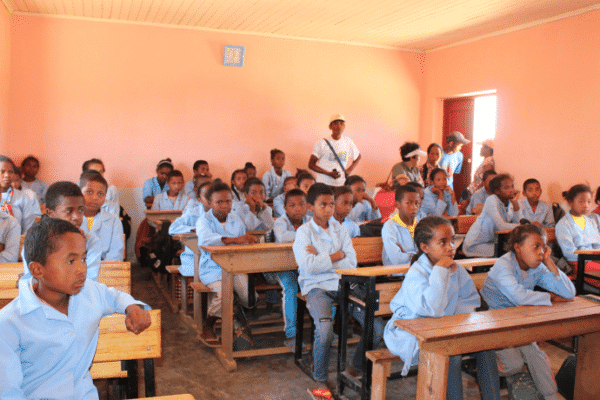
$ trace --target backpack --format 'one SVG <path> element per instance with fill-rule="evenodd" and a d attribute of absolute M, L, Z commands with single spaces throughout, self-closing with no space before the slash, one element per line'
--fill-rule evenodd
<path fill-rule="evenodd" d="M 554 216 L 555 223 L 558 223 L 559 220 L 566 215 L 565 211 L 561 206 L 559 203 L 552 203 L 553 216 Z"/>

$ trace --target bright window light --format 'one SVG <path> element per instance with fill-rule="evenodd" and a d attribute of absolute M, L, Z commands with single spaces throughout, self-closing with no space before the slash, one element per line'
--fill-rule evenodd
<path fill-rule="evenodd" d="M 488 96 L 484 96 L 476 97 L 474 101 L 474 116 L 472 158 L 471 180 L 473 180 L 476 169 L 484 159 L 480 155 L 482 145 L 476 144 L 485 140 L 494 138 L 496 133 L 497 117 L 497 95 L 490 95 Z"/>

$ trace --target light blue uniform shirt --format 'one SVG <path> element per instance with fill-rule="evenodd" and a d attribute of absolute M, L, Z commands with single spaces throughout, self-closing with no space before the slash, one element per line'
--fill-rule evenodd
<path fill-rule="evenodd" d="M 250 206 L 247 204 L 238 202 L 233 209 L 232 212 L 238 215 L 245 224 L 246 226 L 246 230 L 252 231 L 257 230 L 269 230 L 273 228 L 274 222 L 272 209 L 268 206 L 257 214 L 250 211 Z"/>
<path fill-rule="evenodd" d="M 473 312 L 480 304 L 480 297 L 471 278 L 463 267 L 459 264 L 457 270 L 453 272 L 446 268 L 432 265 L 427 255 L 423 254 L 410 268 L 399 291 L 391 301 L 390 306 L 393 316 L 387 324 L 384 331 L 384 340 L 389 350 L 404 361 L 402 374 L 406 375 L 411 366 L 418 365 L 419 345 L 416 337 L 394 325 L 394 321 L 418 318 L 437 317 Z"/>
<path fill-rule="evenodd" d="M 454 174 L 460 174 L 462 167 L 464 157 L 462 153 L 459 151 L 452 154 L 448 154 L 444 152 L 441 159 L 439 163 L 439 167 Z M 453 188 L 453 179 L 454 175 L 447 177 L 447 184 Z"/>
<path fill-rule="evenodd" d="M 3 193 L 1 199 L 0 203 L 4 203 L 8 198 L 8 203 L 11 205 L 14 216 L 20 224 L 22 234 L 26 234 L 28 230 L 35 222 L 35 217 L 41 217 L 41 211 L 38 199 L 34 192 L 27 189 L 23 191 L 9 188 L 7 192 Z"/>
<path fill-rule="evenodd" d="M 476 190 L 473 194 L 470 199 L 470 201 L 466 209 L 467 216 L 468 215 L 474 215 L 473 210 L 473 208 L 479 204 L 485 204 L 485 202 L 490 195 L 486 191 L 485 187 L 481 187 L 480 189 Z"/>
<path fill-rule="evenodd" d="M 576 250 L 585 250 L 600 249 L 600 235 L 598 221 L 596 217 L 589 215 L 585 216 L 586 223 L 584 231 L 574 220 L 569 211 L 565 216 L 560 219 L 555 228 L 556 238 L 565 258 L 569 261 L 577 261 L 578 256 L 573 252 Z"/>
<path fill-rule="evenodd" d="M 196 231 L 198 238 L 198 246 L 209 245 L 223 245 L 222 237 L 238 237 L 243 235 L 247 232 L 245 225 L 238 215 L 232 212 L 228 215 L 224 227 L 217 219 L 214 215 L 212 209 L 200 217 L 199 216 L 196 226 Z M 209 252 L 201 250 L 201 255 L 199 267 L 199 276 L 201 281 L 206 285 L 222 279 L 222 270 L 220 266 L 212 260 Z"/>
<path fill-rule="evenodd" d="M 193 179 L 186 183 L 184 187 L 184 191 L 187 196 L 191 198 L 196 198 L 196 194 L 194 192 L 194 183 Z"/>
<path fill-rule="evenodd" d="M 356 255 L 348 231 L 337 222 L 330 221 L 327 231 L 320 227 L 312 219 L 297 230 L 293 250 L 299 273 L 298 281 L 302 295 L 308 294 L 312 289 L 317 288 L 327 291 L 337 291 L 340 276 L 334 272 L 338 269 L 348 269 L 357 267 Z M 332 264 L 330 255 L 340 250 L 345 254 L 344 258 Z M 305 248 L 310 245 L 316 249 L 317 255 L 310 254 Z"/>
<path fill-rule="evenodd" d="M 92 234 L 100 239 L 102 246 L 101 260 L 116 261 L 123 261 L 124 257 L 124 236 L 122 224 L 119 218 L 114 214 L 108 212 L 101 208 L 100 212 L 94 217 L 92 228 L 88 229 L 87 219 L 85 217 L 80 227 L 86 234 Z"/>
<path fill-rule="evenodd" d="M 83 400 L 98 399 L 98 392 L 94 385 L 89 370 L 96 351 L 99 333 L 98 326 L 102 317 L 116 313 L 125 313 L 126 308 L 133 304 L 145 305 L 135 300 L 129 295 L 88 279 L 80 293 L 69 297 L 68 316 L 41 302 L 33 291 L 31 279 L 21 279 L 19 283 L 19 296 L 0 311 L 0 399 L 62 399 Z"/>
<path fill-rule="evenodd" d="M 273 214 L 274 218 L 277 218 L 286 215 L 285 208 L 285 193 L 282 193 L 274 198 L 273 201 Z"/>
<path fill-rule="evenodd" d="M 382 240 L 383 244 L 382 259 L 383 265 L 398 265 L 410 263 L 412 256 L 418 253 L 418 250 L 408 229 L 400 225 L 390 218 L 383 224 L 382 231 Z M 402 246 L 402 250 L 398 245 Z"/>
<path fill-rule="evenodd" d="M 432 216 L 434 215 L 442 217 L 446 212 L 450 216 L 458 216 L 458 205 L 456 202 L 452 203 L 452 198 L 451 194 L 445 191 L 443 193 L 443 200 L 440 200 L 438 196 L 431 191 L 431 187 L 429 187 L 424 190 L 424 199 L 420 211 L 422 211 L 428 216 Z"/>
<path fill-rule="evenodd" d="M 174 203 L 169 199 L 167 191 L 155 196 L 151 210 L 183 210 L 189 201 L 189 197 L 182 192 L 180 192 L 176 198 Z"/>
<path fill-rule="evenodd" d="M 142 196 L 144 200 L 147 197 L 154 197 L 161 193 L 166 192 L 169 190 L 168 182 L 163 185 L 162 190 L 159 183 L 157 177 L 152 177 L 154 178 L 147 179 L 144 183 L 142 191 Z"/>
<path fill-rule="evenodd" d="M 45 195 L 49 186 L 43 181 L 36 179 L 31 182 L 27 182 L 22 179 L 21 182 L 21 186 L 34 192 L 36 195 L 40 204 L 45 204 Z"/>
<path fill-rule="evenodd" d="M 525 305 L 536 305 L 551 306 L 550 293 L 532 290 L 536 285 L 568 299 L 572 299 L 576 293 L 574 285 L 566 275 L 559 270 L 559 278 L 543 264 L 534 269 L 529 269 L 525 277 L 513 252 L 508 252 L 498 259 L 490 271 L 482 289 L 481 294 L 488 305 L 490 309 L 500 309 Z"/>
<path fill-rule="evenodd" d="M 290 172 L 282 168 L 282 175 L 280 176 L 277 175 L 273 166 L 271 169 L 266 172 L 263 176 L 262 180 L 264 184 L 267 198 L 274 198 L 279 195 L 283 193 L 283 189 L 285 178 L 293 176 Z"/>
<path fill-rule="evenodd" d="M 120 205 L 118 193 L 116 186 L 110 185 L 107 190 L 106 197 L 105 201 L 102 207 L 104 210 L 117 216 L 117 218 L 120 214 Z"/>
<path fill-rule="evenodd" d="M 341 224 L 341 225 L 347 229 L 349 234 L 351 238 L 354 238 L 360 236 L 360 228 L 358 224 L 347 216 L 346 216 L 344 220 Z M 339 222 L 333 215 L 330 220 L 330 221 Z"/>
<path fill-rule="evenodd" d="M 188 233 L 195 229 L 198 218 L 206 213 L 202 204 L 198 202 L 199 207 L 190 207 L 186 206 L 186 208 L 180 217 L 175 220 L 169 227 L 169 234 L 172 235 Z M 184 252 L 180 255 L 181 265 L 178 270 L 184 276 L 194 276 L 194 252 L 186 246 Z M 192 202 L 190 201 L 188 205 Z"/>
<path fill-rule="evenodd" d="M 18 261 L 20 242 L 21 228 L 18 222 L 14 217 L 4 213 L 0 213 L 0 244 L 4 245 L 4 250 L 0 252 L 0 263 L 14 263 Z"/>
<path fill-rule="evenodd" d="M 370 204 L 366 199 L 361 202 L 356 203 L 347 217 L 356 222 L 361 221 L 369 221 L 374 219 L 381 218 L 381 213 L 379 209 L 373 210 Z"/>
<path fill-rule="evenodd" d="M 551 205 L 547 203 L 542 201 L 538 201 L 538 203 L 535 214 L 528 200 L 525 198 L 519 201 L 520 210 L 519 211 L 521 218 L 524 218 L 528 220 L 532 223 L 534 222 L 538 222 L 542 224 L 543 228 L 551 228 L 555 227 L 555 224 L 553 212 Z"/>
<path fill-rule="evenodd" d="M 280 243 L 285 243 L 294 242 L 296 234 L 296 230 L 286 214 L 276 219 L 273 229 L 275 240 L 275 242 Z M 307 223 L 311 218 L 307 216 L 303 216 L 303 224 Z"/>

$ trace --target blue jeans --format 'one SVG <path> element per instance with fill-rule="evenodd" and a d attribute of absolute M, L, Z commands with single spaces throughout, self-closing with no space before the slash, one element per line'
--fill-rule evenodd
<path fill-rule="evenodd" d="M 494 351 L 483 351 L 471 354 L 476 357 L 477 365 L 477 378 L 480 388 L 481 396 L 483 400 L 500 400 L 500 392 L 498 371 L 496 355 Z M 463 400 L 462 374 L 461 367 L 462 359 L 462 355 L 450 357 L 449 362 L 447 393 L 446 400 Z"/>
<path fill-rule="evenodd" d="M 315 381 L 323 382 L 327 381 L 331 346 L 333 339 L 333 319 L 335 315 L 335 308 L 332 304 L 338 295 L 338 291 L 326 291 L 322 289 L 314 288 L 307 295 L 307 307 L 314 321 L 315 329 L 313 353 L 314 367 L 313 377 Z M 375 318 L 374 322 L 373 343 L 373 349 L 377 348 L 383 336 L 384 324 L 380 318 Z M 361 338 L 351 362 L 351 366 L 357 370 L 362 371 L 362 365 L 363 343 Z M 354 307 L 354 316 L 362 326 L 365 317 L 364 310 L 358 307 Z"/>
<path fill-rule="evenodd" d="M 298 285 L 295 271 L 283 271 L 283 272 L 273 273 L 265 273 L 264 275 L 266 280 L 270 283 L 278 282 L 283 290 L 283 295 L 282 306 L 285 325 L 285 332 L 286 338 L 294 338 L 296 335 L 296 326 L 297 304 L 296 296 L 298 292 Z M 267 297 L 266 301 L 269 303 L 276 304 L 278 300 L 277 291 L 274 289 L 274 296 L 267 291 L 266 295 Z"/>

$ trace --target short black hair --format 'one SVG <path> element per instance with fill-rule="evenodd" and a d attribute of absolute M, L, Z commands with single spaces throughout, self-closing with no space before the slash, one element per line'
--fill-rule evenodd
<path fill-rule="evenodd" d="M 300 173 L 297 177 L 297 185 L 299 186 L 302 181 L 305 180 L 312 180 L 314 183 L 315 179 L 312 174 L 308 173 Z"/>
<path fill-rule="evenodd" d="M 336 199 L 341 196 L 348 193 L 353 194 L 352 189 L 348 186 L 340 186 L 338 187 L 334 187 L 333 190 L 334 194 L 334 198 Z"/>
<path fill-rule="evenodd" d="M 600 200 L 600 185 L 597 189 L 595 197 L 595 201 L 597 204 Z"/>
<path fill-rule="evenodd" d="M 181 171 L 176 169 L 172 169 L 167 175 L 167 181 L 174 177 L 181 177 L 183 180 L 183 175 Z"/>
<path fill-rule="evenodd" d="M 251 178 L 246 181 L 245 184 L 244 189 L 245 193 L 248 193 L 252 185 L 260 185 L 264 187 L 264 183 L 258 178 L 254 177 L 256 178 Z"/>
<path fill-rule="evenodd" d="M 361 176 L 355 175 L 350 175 L 346 180 L 344 185 L 347 186 L 351 186 L 356 183 L 359 182 L 361 182 L 365 184 L 366 187 L 366 181 Z"/>
<path fill-rule="evenodd" d="M 280 153 L 283 154 L 284 154 L 284 152 L 278 149 L 272 149 L 270 152 L 270 156 L 271 160 L 275 158 L 276 155 Z"/>
<path fill-rule="evenodd" d="M 56 208 L 61 197 L 83 197 L 82 191 L 75 183 L 67 181 L 60 181 L 56 182 L 49 186 L 45 196 L 45 200 L 46 208 L 54 211 Z"/>
<path fill-rule="evenodd" d="M 416 150 L 420 149 L 420 145 L 418 143 L 414 142 L 405 142 L 400 148 L 401 156 L 403 161 L 409 161 L 411 157 L 407 157 L 405 156 Z"/>
<path fill-rule="evenodd" d="M 416 187 L 406 184 L 408 185 L 403 185 L 396 188 L 395 195 L 395 201 L 397 202 L 401 202 L 403 198 L 405 193 L 414 193 L 419 194 L 419 192 Z"/>
<path fill-rule="evenodd" d="M 499 191 L 502 185 L 502 182 L 507 179 L 514 179 L 508 174 L 499 174 L 494 177 L 490 182 L 489 186 L 492 193 L 495 194 Z"/>
<path fill-rule="evenodd" d="M 21 170 L 27 162 L 32 161 L 36 162 L 39 168 L 40 163 L 38 159 L 34 156 L 32 155 L 28 155 L 21 163 Z"/>
<path fill-rule="evenodd" d="M 64 234 L 70 232 L 79 234 L 85 237 L 78 227 L 67 221 L 55 218 L 51 218 L 46 216 L 28 230 L 24 240 L 24 256 L 28 263 L 35 262 L 45 265 L 47 261 L 48 256 L 57 250 L 57 240 Z"/>
<path fill-rule="evenodd" d="M 541 186 L 540 182 L 537 179 L 533 178 L 528 178 L 523 184 L 523 191 L 525 191 L 528 185 L 536 183 Z"/>
<path fill-rule="evenodd" d="M 562 194 L 565 199 L 569 202 L 573 202 L 576 196 L 580 194 L 580 193 L 584 193 L 588 192 L 591 194 L 592 192 L 590 187 L 586 185 L 582 184 L 578 184 L 573 186 L 567 191 L 564 191 Z"/>
<path fill-rule="evenodd" d="M 319 196 L 324 195 L 329 195 L 334 196 L 333 191 L 330 186 L 323 183 L 314 183 L 308 191 L 307 196 L 307 202 L 313 206 Z"/>
<path fill-rule="evenodd" d="M 247 171 L 249 169 L 256 169 L 256 168 L 253 164 L 252 162 L 246 162 L 244 167 L 244 171 Z"/>
<path fill-rule="evenodd" d="M 405 186 L 411 186 L 411 187 L 424 189 L 423 185 L 421 183 L 413 181 L 407 182 Z"/>
<path fill-rule="evenodd" d="M 482 176 L 482 181 L 484 181 L 491 175 L 497 175 L 497 173 L 494 169 L 490 169 L 485 171 Z"/>
<path fill-rule="evenodd" d="M 294 176 L 289 176 L 284 179 L 284 187 L 289 181 L 293 181 L 297 183 L 297 178 Z"/>
<path fill-rule="evenodd" d="M 85 161 L 82 165 L 82 172 L 88 171 L 91 164 L 101 164 L 104 169 L 105 167 L 101 159 L 96 158 L 92 158 L 92 159 Z"/>
<path fill-rule="evenodd" d="M 447 171 L 441 168 L 436 168 L 431 171 L 430 176 L 431 181 L 433 181 L 436 175 L 440 173 L 444 173 L 445 176 L 448 177 Z"/>
<path fill-rule="evenodd" d="M 106 180 L 98 171 L 92 170 L 88 170 L 84 172 L 83 172 L 80 177 L 80 186 L 83 187 L 89 182 L 98 182 L 102 184 L 108 189 L 108 184 Z"/>
<path fill-rule="evenodd" d="M 206 196 L 207 200 L 211 201 L 211 198 L 214 193 L 222 191 L 231 191 L 231 188 L 226 184 L 221 181 L 222 182 L 213 182 L 213 183 L 206 193 Z"/>
<path fill-rule="evenodd" d="M 208 165 L 208 162 L 204 160 L 198 160 L 194 162 L 193 166 L 193 170 L 197 170 L 201 165 Z"/>
<path fill-rule="evenodd" d="M 201 183 L 196 189 L 196 196 L 197 198 L 200 197 L 202 189 L 206 186 L 208 186 L 212 185 L 212 182 L 208 181 Z"/>
<path fill-rule="evenodd" d="M 292 189 L 285 194 L 284 201 L 284 206 L 287 205 L 288 202 L 291 197 L 300 196 L 305 198 L 306 200 L 306 195 L 302 190 L 298 189 Z"/>
<path fill-rule="evenodd" d="M 11 164 L 13 168 L 13 170 L 16 169 L 16 166 L 14 162 L 10 158 L 6 156 L 0 155 L 0 163 L 6 163 L 4 162 Z"/>

